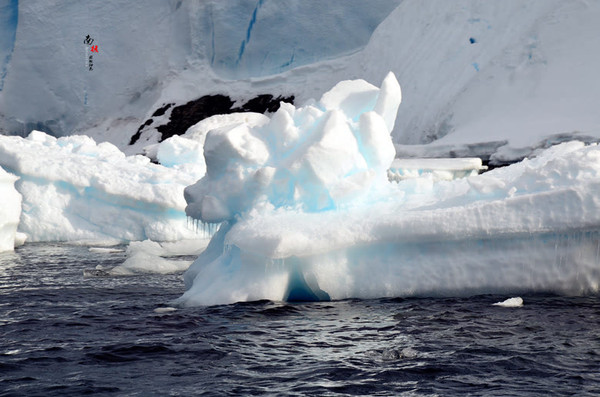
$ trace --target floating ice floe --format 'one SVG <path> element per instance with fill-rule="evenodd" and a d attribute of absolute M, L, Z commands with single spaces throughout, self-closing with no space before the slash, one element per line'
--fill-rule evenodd
<path fill-rule="evenodd" d="M 198 255 L 203 252 L 208 243 L 208 239 L 201 240 L 186 240 L 178 242 L 165 242 L 161 243 L 149 240 L 130 243 L 127 248 L 127 259 L 120 265 L 113 268 L 108 271 L 109 275 L 114 276 L 118 276 L 151 273 L 165 274 L 174 273 L 180 273 L 187 270 L 192 261 L 186 258 L 193 255 Z"/>
<path fill-rule="evenodd" d="M 185 305 L 213 304 L 260 299 L 301 299 L 310 300 L 419 295 L 461 295 L 512 290 L 551 291 L 573 293 L 597 292 L 600 284 L 600 199 L 600 148 L 574 141 L 553 147 L 533 158 L 511 166 L 462 179 L 434 183 L 433 178 L 418 178 L 389 184 L 386 173 L 395 155 L 390 135 L 400 100 L 400 87 L 391 73 L 379 89 L 362 80 L 341 82 L 314 104 L 299 108 L 284 104 L 267 124 L 253 128 L 243 125 L 216 129 L 207 133 L 204 150 L 208 172 L 199 182 L 185 189 L 187 215 L 206 223 L 221 223 L 207 248 L 184 275 L 187 290 L 178 302 Z"/>
<path fill-rule="evenodd" d="M 84 276 L 89 277 L 102 277 L 129 276 L 143 274 L 163 274 L 180 273 L 186 270 L 192 262 L 189 258 L 191 256 L 196 256 L 203 252 L 208 243 L 208 239 L 199 239 L 197 240 L 183 240 L 175 242 L 158 242 L 149 240 L 132 242 L 127 246 L 126 250 L 101 247 L 90 247 L 89 250 L 99 254 L 111 254 L 125 251 L 126 255 L 124 262 L 116 266 L 110 267 L 104 267 L 100 265 L 93 269 L 84 269 Z"/>

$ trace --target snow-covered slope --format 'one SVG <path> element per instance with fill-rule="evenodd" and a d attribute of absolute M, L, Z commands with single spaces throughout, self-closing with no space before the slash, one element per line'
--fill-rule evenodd
<path fill-rule="evenodd" d="M 590 142 L 600 138 L 600 99 L 600 80 L 595 76 L 600 67 L 599 1 L 509 0 L 498 2 L 483 0 L 402 0 L 311 2 L 266 0 L 189 2 L 173 1 L 126 3 L 111 1 L 68 2 L 48 1 L 19 2 L 15 44 L 0 93 L 0 131 L 27 135 L 33 127 L 58 134 L 84 131 L 99 141 L 108 140 L 128 152 L 140 152 L 143 145 L 158 141 L 158 135 L 146 136 L 136 148 L 126 149 L 132 135 L 158 109 L 169 103 L 181 104 L 208 94 L 226 93 L 235 101 L 244 101 L 258 94 L 294 95 L 299 105 L 311 98 L 319 98 L 325 90 L 341 80 L 362 78 L 368 81 L 379 81 L 392 70 L 404 88 L 404 101 L 392 135 L 401 156 L 490 156 L 499 163 L 526 156 L 532 149 L 575 137 Z M 99 53 L 92 53 L 82 40 L 89 34 Z M 16 2 L 3 1 L 12 7 L 3 7 L 3 15 L 12 15 Z M 4 38 L 0 55 L 6 54 L 12 44 Z M 89 54 L 93 56 L 93 71 L 87 70 Z M 3 27 L 10 38 L 10 22 Z M 433 142 L 425 147 L 411 145 Z"/>
<path fill-rule="evenodd" d="M 0 2 L 0 70 L 6 71 L 0 93 L 0 132 L 27 135 L 33 128 L 57 135 L 71 134 L 99 126 L 94 132 L 96 138 L 108 128 L 113 134 L 108 137 L 116 143 L 126 143 L 137 128 L 155 110 L 167 88 L 175 89 L 173 97 L 179 104 L 209 93 L 232 93 L 225 83 L 226 79 L 252 78 L 281 72 L 297 66 L 354 52 L 365 46 L 376 26 L 398 4 L 400 0 L 373 0 L 367 5 L 361 0 L 317 2 L 286 0 L 199 1 L 151 0 L 140 2 L 93 0 L 84 2 L 51 0 L 15 1 Z M 6 61 L 6 54 L 12 54 L 10 61 Z M 128 133 L 126 140 L 118 138 Z M 89 70 L 91 56 L 93 70 Z"/>
<path fill-rule="evenodd" d="M 0 91 L 2 91 L 9 63 L 11 59 L 15 41 L 18 18 L 18 0 L 0 0 Z"/>
<path fill-rule="evenodd" d="M 597 21 L 600 16 L 600 2 L 526 1 L 513 0 L 496 2 L 470 1 L 405 1 L 380 25 L 363 51 L 346 59 L 343 73 L 350 77 L 377 81 L 390 70 L 394 71 L 403 87 L 403 102 L 393 134 L 397 144 L 415 144 L 436 142 L 415 155 L 433 154 L 438 156 L 495 154 L 499 162 L 523 157 L 531 152 L 530 148 L 576 137 L 589 141 L 600 138 L 600 112 L 596 111 L 600 103 L 600 82 L 595 72 L 600 66 L 600 36 Z M 415 152 L 414 148 L 401 146 L 398 150 L 403 157 Z M 476 144 L 498 142 L 493 146 Z M 471 153 L 463 149 L 471 144 Z"/>

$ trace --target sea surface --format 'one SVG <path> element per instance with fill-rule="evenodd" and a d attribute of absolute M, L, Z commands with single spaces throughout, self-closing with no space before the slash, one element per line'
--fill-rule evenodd
<path fill-rule="evenodd" d="M 511 296 L 483 295 L 466 298 L 428 298 L 357 300 L 294 304 L 264 301 L 198 308 L 170 308 L 172 300 L 183 294 L 182 275 L 144 275 L 124 277 L 84 277 L 84 270 L 121 264 L 125 258 L 125 252 L 90 252 L 89 247 L 53 244 L 27 244 L 12 253 L 0 254 L 0 396 L 74 396 L 90 394 L 124 396 L 260 395 L 479 396 L 600 396 L 600 296 L 568 297 L 549 295 L 523 295 L 523 307 L 507 308 L 492 305 Z"/>

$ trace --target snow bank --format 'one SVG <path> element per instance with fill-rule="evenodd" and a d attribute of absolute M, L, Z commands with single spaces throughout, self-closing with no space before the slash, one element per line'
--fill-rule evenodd
<path fill-rule="evenodd" d="M 185 154 L 181 137 L 164 143 L 168 167 L 151 163 L 148 158 L 140 156 L 127 157 L 110 143 L 97 144 L 93 139 L 85 136 L 71 136 L 57 139 L 35 130 L 27 138 L 0 136 L 0 165 L 19 177 L 16 187 L 23 197 L 22 212 L 18 230 L 27 235 L 28 241 L 125 241 L 150 239 L 159 241 L 168 240 L 195 239 L 199 237 L 188 224 L 184 210 L 186 204 L 183 195 L 183 188 L 192 183 L 204 174 L 204 162 L 190 164 L 198 158 Z M 193 143 L 188 149 L 194 153 L 199 149 Z M 180 154 L 182 160 L 178 163 L 174 162 Z"/>
<path fill-rule="evenodd" d="M 13 250 L 15 246 L 15 237 L 21 212 L 21 196 L 15 189 L 14 184 L 19 178 L 8 173 L 0 166 L 0 197 L 2 197 L 2 203 L 0 206 L 0 252 Z"/>
<path fill-rule="evenodd" d="M 467 146 L 479 150 L 466 155 L 488 158 L 498 164 L 519 160 L 531 154 L 534 149 L 574 139 L 600 141 L 600 114 L 597 110 L 600 81 L 595 76 L 600 65 L 598 23 L 600 16 L 600 2 L 566 2 L 559 0 L 549 0 L 488 2 L 484 0 L 434 1 L 405 0 L 377 28 L 367 46 L 359 53 L 347 58 L 335 78 L 363 78 L 376 81 L 391 69 L 403 83 L 404 99 L 393 135 L 396 144 L 429 144 L 418 157 L 435 157 L 426 153 L 448 148 L 440 157 L 448 157 Z M 486 153 L 488 143 L 504 141 L 500 148 Z M 409 146 L 405 153 L 412 153 Z"/>
<path fill-rule="evenodd" d="M 188 289 L 178 302 L 186 305 L 228 303 L 242 300 L 295 298 L 308 299 L 453 294 L 518 290 L 573 293 L 598 292 L 600 284 L 600 202 L 596 194 L 600 189 L 600 147 L 576 142 L 558 145 L 540 153 L 536 158 L 484 174 L 435 184 L 431 178 L 419 178 L 392 184 L 385 181 L 386 171 L 394 156 L 389 134 L 401 95 L 394 77 L 389 74 L 380 90 L 362 81 L 340 83 L 316 104 L 297 109 L 285 105 L 274 115 L 270 123 L 258 128 L 227 128 L 210 132 L 205 142 L 207 173 L 198 183 L 186 189 L 187 213 L 204 222 L 223 222 L 207 248 L 184 275 Z"/>

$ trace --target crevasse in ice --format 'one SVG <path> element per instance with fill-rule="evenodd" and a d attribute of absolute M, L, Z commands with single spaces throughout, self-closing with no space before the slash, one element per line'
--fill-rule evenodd
<path fill-rule="evenodd" d="M 390 136 L 400 99 L 400 87 L 391 73 L 379 89 L 361 80 L 340 82 L 317 102 L 298 108 L 285 104 L 267 124 L 258 127 L 230 126 L 208 132 L 204 147 L 207 169 L 205 177 L 185 190 L 188 215 L 203 222 L 222 224 L 210 243 L 184 275 L 187 290 L 178 302 L 185 305 L 215 304 L 258 299 L 311 300 L 418 295 L 454 295 L 486 292 L 539 291 L 581 293 L 598 291 L 600 283 L 600 201 L 595 193 L 600 191 L 600 151 L 598 146 L 572 142 L 552 147 L 530 160 L 460 180 L 435 182 L 427 177 L 388 183 L 385 172 L 395 156 Z"/>

